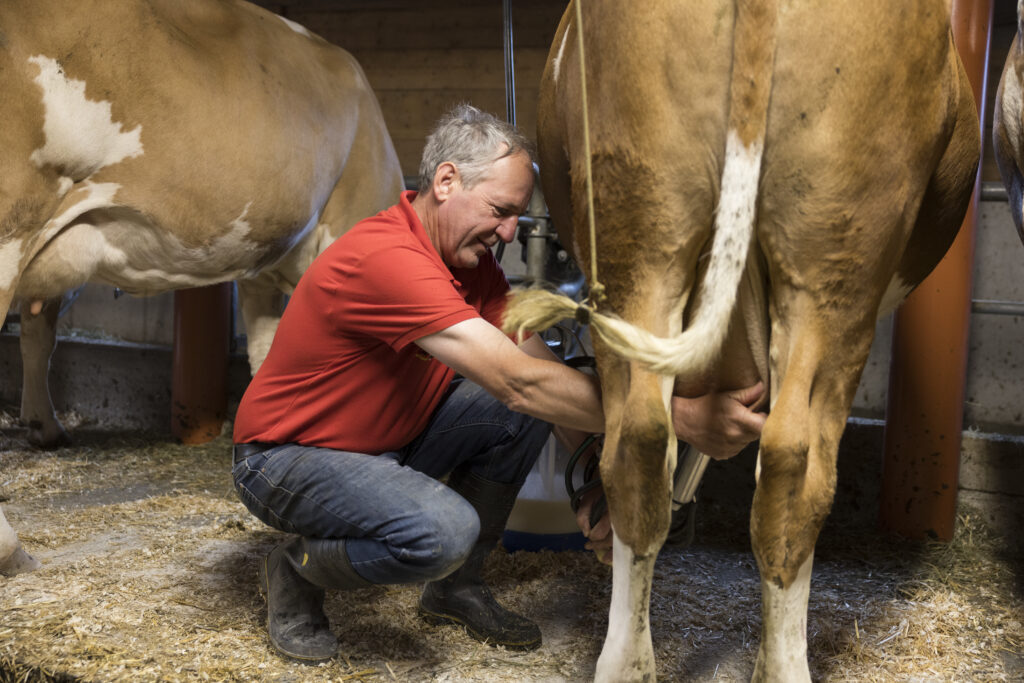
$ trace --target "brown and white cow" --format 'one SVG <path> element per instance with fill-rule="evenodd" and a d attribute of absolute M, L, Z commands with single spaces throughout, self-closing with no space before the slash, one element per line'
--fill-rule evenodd
<path fill-rule="evenodd" d="M 315 255 L 358 220 L 393 204 L 402 188 L 401 170 L 374 94 L 354 57 L 291 22 L 240 0 L 6 0 L 0 4 L 0 264 L 0 312 L 20 299 L 25 380 L 22 412 L 36 444 L 52 444 L 64 438 L 46 387 L 47 365 L 55 343 L 55 322 L 61 294 L 88 281 L 107 283 L 137 296 L 237 279 L 253 371 L 261 364 L 276 328 L 283 293 L 289 293 Z M 0 572 L 29 568 L 6 521 L 0 512 Z"/>
<path fill-rule="evenodd" d="M 598 681 L 650 681 L 656 676 L 647 612 L 654 563 L 670 524 L 670 497 L 677 447 L 668 410 L 670 395 L 742 388 L 761 376 L 770 386 L 771 412 L 762 434 L 751 520 L 752 543 L 762 579 L 762 638 L 753 677 L 758 680 L 807 681 L 806 614 L 814 545 L 834 495 L 837 449 L 880 314 L 889 311 L 932 269 L 950 244 L 965 213 L 979 156 L 978 120 L 971 89 L 951 40 L 947 0 L 828 2 L 785 0 L 621 1 L 582 1 L 582 32 L 571 3 L 555 36 L 541 87 L 538 137 L 543 189 L 564 244 L 573 244 L 581 267 L 592 279 L 590 255 L 596 249 L 596 276 L 607 292 L 592 321 L 608 431 L 600 467 L 614 531 L 613 585 L 608 632 L 595 674 Z M 511 307 L 510 327 L 532 315 L 534 328 L 573 313 L 573 304 L 537 294 Z M 589 239 L 578 34 L 584 41 L 596 246 Z"/>
<path fill-rule="evenodd" d="M 1024 34 L 1022 20 L 1023 0 L 1017 0 L 1018 29 L 1006 58 L 997 92 L 993 117 L 993 143 L 997 164 L 1008 193 L 1011 215 L 1021 240 L 1024 241 L 1024 167 Z"/>

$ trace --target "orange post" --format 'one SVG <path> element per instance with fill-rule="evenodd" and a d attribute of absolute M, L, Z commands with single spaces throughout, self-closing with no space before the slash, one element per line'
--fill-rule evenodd
<path fill-rule="evenodd" d="M 231 282 L 199 288 L 182 290 L 175 292 L 171 430 L 185 444 L 200 444 L 211 440 L 220 434 L 227 413 L 227 367 L 230 342 L 232 289 Z"/>
<path fill-rule="evenodd" d="M 963 419 L 977 206 L 980 182 L 976 182 L 975 192 L 959 234 L 947 254 L 930 276 L 915 290 L 895 315 L 884 447 L 880 510 L 881 528 L 909 538 L 950 540 L 954 532 Z M 992 8 L 991 0 L 953 0 L 952 17 L 954 39 L 981 110 L 984 98 Z"/>

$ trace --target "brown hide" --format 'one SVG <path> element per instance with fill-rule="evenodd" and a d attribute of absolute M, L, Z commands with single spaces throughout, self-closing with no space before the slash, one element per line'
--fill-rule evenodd
<path fill-rule="evenodd" d="M 22 306 L 25 378 L 23 417 L 32 427 L 30 440 L 52 446 L 65 436 L 51 409 L 45 374 L 53 344 L 54 298 L 89 281 L 107 283 L 139 296 L 239 279 L 240 300 L 248 334 L 251 369 L 259 366 L 275 331 L 282 292 L 289 293 L 315 255 L 354 223 L 394 203 L 402 187 L 401 172 L 378 105 L 359 65 L 347 52 L 254 5 L 236 0 L 143 0 L 60 2 L 56 0 L 7 0 L 0 7 L 0 159 L 0 311 L 16 299 L 51 302 L 39 316 Z"/>
<path fill-rule="evenodd" d="M 993 116 L 993 145 L 1000 174 L 1008 193 L 1011 215 L 1021 240 L 1024 241 L 1024 176 L 1024 107 L 1022 103 L 1022 89 L 1024 85 L 1024 43 L 1019 29 L 1011 45 L 1002 72 L 997 92 Z"/>
<path fill-rule="evenodd" d="M 978 122 L 971 91 L 950 38 L 948 9 L 942 0 L 832 2 L 646 2 L 642 4 L 590 0 L 582 4 L 596 231 L 597 276 L 608 292 L 601 309 L 662 337 L 674 336 L 701 305 L 691 301 L 699 283 L 698 256 L 707 249 L 720 198 L 730 130 L 743 143 L 764 142 L 760 169 L 747 191 L 756 193 L 756 217 L 751 251 L 729 255 L 748 263 L 730 333 L 717 361 L 674 380 L 685 395 L 741 386 L 768 370 L 772 407 L 760 444 L 760 472 L 751 518 L 753 544 L 763 581 L 787 589 L 810 557 L 834 493 L 836 451 L 880 313 L 888 311 L 933 268 L 954 237 L 967 206 L 979 154 Z M 640 558 L 656 553 L 667 532 L 675 442 L 669 430 L 664 381 L 595 342 L 605 406 L 607 435 L 601 470 L 616 536 Z M 580 77 L 575 9 L 571 4 L 555 37 L 541 89 L 538 138 L 543 189 L 564 244 L 571 244 L 588 277 L 591 245 L 587 227 Z M 779 654 L 762 649 L 756 677 L 780 677 Z M 765 124 L 750 117 L 760 97 L 768 97 Z M 769 82 L 750 80 L 768 66 Z"/>

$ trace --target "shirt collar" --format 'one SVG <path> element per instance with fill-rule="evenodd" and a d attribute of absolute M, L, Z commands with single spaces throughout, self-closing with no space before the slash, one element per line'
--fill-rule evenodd
<path fill-rule="evenodd" d="M 413 234 L 420 242 L 439 268 L 447 274 L 454 286 L 461 287 L 461 283 L 454 276 L 442 259 L 436 248 L 430 240 L 416 212 L 411 203 L 417 195 L 417 191 L 411 190 L 401 192 L 399 207 L 405 216 Z"/>

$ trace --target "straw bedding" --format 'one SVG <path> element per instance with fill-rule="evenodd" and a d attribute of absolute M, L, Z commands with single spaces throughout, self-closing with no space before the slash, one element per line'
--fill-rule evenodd
<path fill-rule="evenodd" d="M 588 553 L 493 553 L 485 570 L 500 600 L 540 622 L 546 642 L 536 653 L 515 653 L 480 645 L 455 628 L 426 626 L 416 615 L 417 586 L 374 587 L 349 593 L 329 593 L 326 608 L 342 644 L 341 656 L 315 668 L 283 661 L 269 648 L 265 634 L 265 606 L 256 589 L 256 562 L 283 536 L 252 518 L 234 496 L 229 479 L 230 444 L 225 436 L 201 447 L 185 447 L 158 436 L 106 432 L 83 425 L 74 431 L 76 446 L 45 453 L 26 447 L 21 430 L 9 426 L 0 436 L 0 498 L 25 547 L 45 564 L 38 572 L 0 580 L 0 681 L 589 681 L 606 631 L 611 573 Z M 826 681 L 931 680 L 1005 681 L 1024 678 L 1024 560 L 988 531 L 977 515 L 962 505 L 955 540 L 949 544 L 913 544 L 885 539 L 864 526 L 829 522 L 817 548 L 808 620 L 811 677 Z M 759 581 L 746 530 L 749 506 L 712 500 L 701 507 L 695 546 L 686 549 L 666 548 L 658 561 L 651 604 L 652 628 L 660 680 L 747 680 L 752 672 L 760 630 Z"/>

